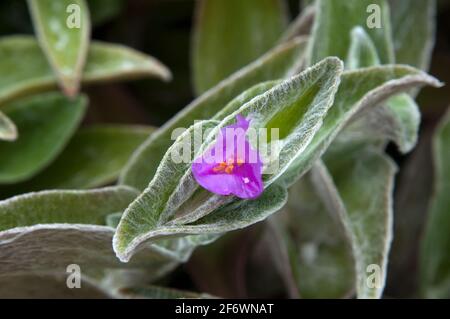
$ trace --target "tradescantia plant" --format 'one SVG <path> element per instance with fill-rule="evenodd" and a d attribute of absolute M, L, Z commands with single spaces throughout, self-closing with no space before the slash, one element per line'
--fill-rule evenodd
<path fill-rule="evenodd" d="M 134 80 L 147 88 L 152 99 L 157 81 L 145 82 L 146 77 L 170 82 L 173 73 L 155 58 L 123 45 L 92 40 L 101 25 L 119 15 L 125 3 L 121 1 L 86 0 L 23 0 L 34 35 L 8 35 L 0 38 L 0 255 L 0 297 L 74 296 L 66 286 L 67 271 L 77 265 L 83 282 L 80 296 L 120 298 L 183 298 L 236 297 L 223 280 L 218 289 L 203 282 L 220 282 L 224 276 L 220 261 L 234 236 L 248 235 L 264 253 L 265 263 L 258 262 L 253 251 L 242 257 L 260 280 L 273 280 L 254 295 L 266 297 L 283 296 L 297 298 L 379 298 L 389 295 L 390 278 L 413 262 L 421 267 L 412 273 L 417 283 L 412 294 L 395 296 L 450 297 L 448 228 L 450 223 L 450 205 L 446 197 L 448 185 L 449 116 L 444 118 L 433 139 L 435 193 L 430 205 L 427 227 L 394 228 L 394 217 L 406 215 L 405 205 L 397 204 L 396 195 L 403 193 L 403 175 L 397 187 L 396 174 L 403 173 L 402 156 L 413 151 L 420 138 L 421 111 L 416 100 L 422 86 L 438 88 L 444 84 L 428 73 L 435 34 L 436 0 L 318 0 L 305 2 L 298 16 L 290 21 L 287 0 L 196 0 L 191 40 L 191 74 L 194 99 L 160 127 L 141 124 L 117 123 L 131 113 L 135 98 L 121 98 L 126 105 L 111 123 L 96 122 L 95 115 L 106 111 L 115 98 L 97 97 L 102 87 L 113 81 Z M 400 239 L 424 228 L 423 240 L 416 247 L 420 252 L 412 261 Z M 181 291 L 174 275 L 185 262 L 198 292 Z M 257 157 L 252 164 L 231 145 L 225 131 L 239 128 L 246 155 Z M 270 167 L 259 148 L 275 149 L 276 166 Z M 278 134 L 252 140 L 249 131 L 271 131 L 275 129 Z M 232 152 L 231 158 L 210 151 L 223 142 L 223 150 Z M 179 161 L 173 156 L 182 150 L 191 161 Z M 24 288 L 24 284 L 40 286 L 40 293 Z M 413 209 L 427 206 L 413 197 Z M 245 277 L 241 284 L 250 287 L 252 279 Z"/>

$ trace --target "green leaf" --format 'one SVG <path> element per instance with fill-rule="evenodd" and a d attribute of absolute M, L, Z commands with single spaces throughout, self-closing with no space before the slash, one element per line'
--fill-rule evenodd
<path fill-rule="evenodd" d="M 57 81 L 36 40 L 30 36 L 11 36 L 0 39 L 0 54 L 2 58 L 0 62 L 0 71 L 3 75 L 0 79 L 0 106 L 9 100 L 38 92 L 55 89 Z M 167 81 L 171 78 L 170 71 L 158 61 L 153 58 L 126 47 L 119 45 L 94 42 L 90 46 L 87 62 L 84 71 L 82 80 L 84 84 L 154 76 Z"/>
<path fill-rule="evenodd" d="M 366 67 L 380 65 L 380 60 L 375 46 L 370 37 L 362 27 L 357 26 L 351 30 L 351 40 L 350 45 L 347 56 L 346 64 L 346 68 L 350 70 Z"/>
<path fill-rule="evenodd" d="M 301 154 L 319 128 L 325 115 L 332 103 L 339 81 L 342 70 L 342 62 L 335 58 L 329 58 L 296 76 L 277 85 L 267 92 L 252 99 L 235 112 L 226 116 L 218 126 L 216 122 L 208 123 L 208 127 L 215 127 L 204 142 L 199 153 L 214 143 L 214 137 L 220 129 L 235 122 L 235 115 L 252 116 L 251 126 L 255 128 L 280 129 L 280 137 L 284 141 L 279 153 L 278 169 L 264 176 L 266 188 L 286 170 L 293 159 Z M 191 140 L 201 123 L 192 127 L 184 135 L 180 136 L 166 154 L 154 178 L 149 186 L 139 198 L 131 204 L 125 213 L 118 228 L 115 245 L 119 258 L 126 259 L 134 247 L 164 226 L 171 223 L 179 225 L 193 222 L 233 200 L 232 196 L 226 197 L 212 194 L 201 188 L 192 177 L 190 163 L 174 164 L 172 157 L 172 152 L 186 145 L 186 137 Z M 189 159 L 196 158 L 199 154 L 191 153 Z"/>
<path fill-rule="evenodd" d="M 126 262 L 140 249 L 156 239 L 188 235 L 199 235 L 218 234 L 244 228 L 263 220 L 280 209 L 285 203 L 287 199 L 287 191 L 279 185 L 274 184 L 265 191 L 262 196 L 255 200 L 239 201 L 223 207 L 208 215 L 192 223 L 184 225 L 165 226 L 149 232 L 144 233 L 137 237 L 132 233 L 128 233 L 133 225 L 124 223 L 124 218 L 120 223 L 113 240 L 113 246 L 119 259 Z"/>
<path fill-rule="evenodd" d="M 117 212 L 119 213 L 113 213 L 106 216 L 106 225 L 113 228 L 116 228 L 118 225 L 122 216 L 122 212 Z"/>
<path fill-rule="evenodd" d="M 46 171 L 46 181 L 42 187 L 61 188 L 92 188 L 114 182 L 117 178 L 121 170 L 126 163 L 133 152 L 155 129 L 151 127 L 123 125 L 97 125 L 80 130 L 73 138 L 64 151 L 55 162 Z M 54 179 L 50 180 L 52 176 Z"/>
<path fill-rule="evenodd" d="M 98 125 L 90 127 L 83 128 L 75 134 L 63 151 L 53 163 L 33 178 L 23 183 L 1 188 L 0 192 L 1 196 L 11 195 L 46 189 L 82 189 L 98 187 L 114 182 L 122 169 L 135 149 L 154 131 L 152 127 L 120 125 Z"/>
<path fill-rule="evenodd" d="M 420 113 L 419 108 L 413 99 L 408 94 L 402 94 L 391 98 L 380 107 L 375 109 L 353 123 L 347 131 L 352 131 L 352 135 L 358 135 L 359 140 L 375 140 L 377 143 L 380 140 L 390 140 L 395 142 L 402 153 L 407 153 L 413 149 L 417 142 L 418 134 L 420 123 Z M 347 60 L 347 67 L 350 69 L 355 69 L 363 67 L 375 66 L 380 64 L 376 49 L 368 34 L 361 27 L 355 27 L 352 32 L 352 40 Z"/>
<path fill-rule="evenodd" d="M 137 213 L 130 213 L 124 212 L 126 217 L 128 213 L 131 219 L 138 219 L 141 221 L 137 224 L 131 221 L 131 225 L 127 225 L 127 221 L 121 223 L 126 225 L 117 227 L 129 228 L 128 227 L 134 228 L 129 233 L 142 233 L 156 226 L 161 219 L 161 215 L 166 215 L 173 214 L 171 205 L 175 205 L 175 209 L 179 207 L 177 193 L 180 192 L 180 180 L 184 178 L 192 181 L 192 177 L 186 173 L 190 165 L 190 160 L 196 156 L 197 150 L 192 147 L 198 138 L 202 138 L 202 132 L 212 128 L 217 125 L 217 121 L 203 121 L 196 124 L 181 134 L 167 152 L 162 160 L 154 178 L 150 184 L 133 204 Z M 189 154 L 184 154 L 180 151 L 184 151 L 185 145 L 189 145 Z M 176 158 L 174 154 L 179 154 L 179 156 L 189 156 L 188 161 L 184 160 L 183 157 Z M 180 196 L 186 196 L 186 194 L 180 194 Z M 200 137 L 197 133 L 200 132 Z"/>
<path fill-rule="evenodd" d="M 377 49 L 380 60 L 383 64 L 394 63 L 394 51 L 392 43 L 389 10 L 389 6 L 385 0 L 352 0 L 338 1 L 318 0 L 315 24 L 313 30 L 310 61 L 314 63 L 328 56 L 336 56 L 344 59 L 346 57 L 351 40 L 351 32 L 354 27 L 359 26 L 363 27 L 374 43 Z M 378 13 L 380 14 L 380 27 L 369 28 L 368 22 L 372 22 L 372 17 Z M 368 8 L 375 8 L 376 11 L 367 12 Z"/>
<path fill-rule="evenodd" d="M 426 227 L 420 252 L 420 279 L 422 295 L 428 298 L 450 298 L 450 238 L 448 230 L 450 226 L 450 200 L 448 195 L 450 192 L 450 170 L 448 164 L 450 160 L 450 112 L 448 112 L 439 127 L 434 137 L 434 174 L 435 178 L 434 195 L 432 199 L 428 215 L 428 221 Z"/>
<path fill-rule="evenodd" d="M 9 184 L 19 182 L 30 178 L 46 167 L 60 153 L 75 131 L 83 116 L 87 103 L 85 96 L 70 100 L 58 93 L 51 93 L 42 95 L 37 95 L 9 104 L 4 107 L 5 112 L 17 126 L 20 136 L 15 143 L 0 142 L 0 184 Z"/>
<path fill-rule="evenodd" d="M 0 142 L 1 140 L 8 141 L 12 141 L 16 140 L 18 135 L 16 126 L 15 125 L 4 113 L 0 112 Z"/>
<path fill-rule="evenodd" d="M 119 15 L 121 11 L 124 6 L 124 0 L 89 0 L 89 7 L 91 14 L 91 18 L 93 26 L 101 25 Z"/>
<path fill-rule="evenodd" d="M 270 237 L 275 240 L 275 244 L 270 246 L 274 259 L 278 261 L 279 269 L 287 288 L 293 285 L 297 296 L 304 298 L 349 298 L 354 292 L 354 277 L 353 256 L 345 233 L 339 220 L 338 210 L 346 209 L 335 204 L 336 200 L 331 201 L 333 207 L 327 208 L 326 202 L 319 195 L 329 194 L 328 190 L 316 189 L 314 181 L 316 173 L 313 169 L 312 174 L 308 174 L 292 186 L 289 191 L 289 199 L 287 204 L 279 214 L 275 215 L 271 222 L 271 229 L 275 233 Z"/>
<path fill-rule="evenodd" d="M 296 37 L 304 35 L 310 35 L 316 12 L 315 6 L 311 5 L 303 9 L 300 13 L 290 24 L 283 34 L 280 41 L 283 42 L 288 41 Z"/>
<path fill-rule="evenodd" d="M 385 112 L 382 115 L 378 120 L 378 123 L 372 122 L 379 133 L 392 141 L 397 145 L 400 152 L 404 154 L 408 153 L 413 150 L 417 143 L 421 120 L 421 115 L 418 104 L 407 94 L 401 94 L 388 100 L 383 108 Z M 379 124 L 384 123 L 382 122 L 389 124 L 383 126 Z"/>
<path fill-rule="evenodd" d="M 378 105 L 390 97 L 402 91 L 406 91 L 412 88 L 427 85 L 438 87 L 443 85 L 434 78 L 416 69 L 410 67 L 390 65 L 360 69 L 353 71 L 345 71 L 341 78 L 341 82 L 332 107 L 325 117 L 324 122 L 319 131 L 315 135 L 313 140 L 302 154 L 293 162 L 288 171 L 284 173 L 283 182 L 286 185 L 290 185 L 303 175 L 325 151 L 338 134 L 356 115 L 360 115 Z"/>
<path fill-rule="evenodd" d="M 152 276 L 156 277 L 174 267 L 180 260 L 177 255 L 165 248 L 158 246 L 149 246 L 142 250 L 130 264 L 125 265 L 119 262 L 113 252 L 111 245 L 114 229 L 103 225 L 106 216 L 112 212 L 124 210 L 127 206 L 138 194 L 137 190 L 122 186 L 84 191 L 46 191 L 22 195 L 0 202 L 0 257 L 2 261 L 0 265 L 0 271 L 1 275 L 21 274 L 33 271 L 48 271 L 65 273 L 67 265 L 74 264 L 79 265 L 83 271 L 106 268 L 119 268 L 128 267 L 133 268 L 146 267 L 152 272 Z"/>
<path fill-rule="evenodd" d="M 87 56 L 91 29 L 89 11 L 86 1 L 82 0 L 61 0 L 57 1 L 47 0 L 27 0 L 28 4 L 39 43 L 47 58 L 61 86 L 66 94 L 70 96 L 74 96 L 78 93 L 83 70 Z"/>
<path fill-rule="evenodd" d="M 221 126 L 229 125 L 234 121 L 237 114 L 256 117 L 251 125 L 257 128 L 264 128 L 270 131 L 273 128 L 279 130 L 279 139 L 283 141 L 277 155 L 278 159 L 277 163 L 278 167 L 273 173 L 265 174 L 264 180 L 267 185 L 277 180 L 289 167 L 296 158 L 301 157 L 320 128 L 327 113 L 332 105 L 341 80 L 343 65 L 342 61 L 336 58 L 330 57 L 307 69 L 298 75 L 277 85 L 272 89 L 245 104 L 237 111 L 224 119 Z M 269 143 L 272 142 L 269 134 Z"/>
<path fill-rule="evenodd" d="M 436 5 L 436 0 L 423 0 L 419 1 L 411 0 L 404 0 L 400 1 L 394 0 L 390 0 L 392 27 L 396 59 L 397 63 L 408 64 L 424 70 L 428 70 L 435 41 Z"/>
<path fill-rule="evenodd" d="M 20 195 L 0 202 L 0 231 L 4 231 L 10 229 L 18 227 L 25 227 L 40 224 L 60 224 L 65 223 L 99 225 L 104 225 L 105 217 L 110 213 L 124 210 L 132 200 L 134 200 L 138 194 L 136 190 L 125 186 L 117 186 L 85 191 L 77 190 L 65 190 L 45 191 Z"/>
<path fill-rule="evenodd" d="M 176 128 L 191 127 L 195 120 L 210 119 L 220 111 L 233 99 L 241 93 L 259 83 L 286 77 L 297 70 L 303 61 L 303 55 L 307 41 L 303 38 L 297 38 L 289 42 L 278 46 L 259 59 L 234 74 L 195 100 L 151 136 L 135 153 L 121 175 L 120 182 L 134 187 L 141 190 L 145 188 L 153 177 L 160 162 L 167 150 L 173 142 L 171 138 L 172 133 Z"/>
<path fill-rule="evenodd" d="M 271 89 L 276 85 L 280 84 L 281 80 L 273 81 L 263 82 L 252 87 L 242 93 L 236 97 L 227 104 L 217 113 L 212 117 L 213 120 L 217 120 L 219 121 L 223 119 L 227 116 L 237 111 L 240 107 L 249 102 L 254 98 L 262 94 L 263 94 Z"/>
<path fill-rule="evenodd" d="M 340 148 L 336 152 L 330 151 L 325 155 L 325 162 L 329 171 L 330 177 L 325 166 L 321 166 L 322 182 L 330 188 L 336 187 L 345 209 L 340 211 L 340 217 L 349 237 L 355 261 L 357 298 L 380 298 L 384 288 L 386 278 L 388 255 L 392 238 L 393 216 L 393 196 L 394 176 L 397 170 L 395 164 L 385 155 L 368 147 L 358 147 L 351 144 L 347 147 Z"/>
<path fill-rule="evenodd" d="M 287 22 L 286 9 L 282 0 L 248 0 L 244 1 L 236 0 L 204 0 L 197 3 L 195 25 L 192 47 L 193 48 L 192 61 L 195 89 L 198 94 L 203 93 L 239 69 L 258 58 L 275 44 L 285 27 Z"/>
<path fill-rule="evenodd" d="M 394 239 L 389 259 L 388 276 L 389 297 L 415 298 L 418 297 L 419 272 L 418 265 L 419 259 L 418 249 L 423 238 L 424 226 L 426 222 L 427 213 L 433 188 L 432 137 L 434 129 L 430 126 L 425 126 L 420 136 L 419 144 L 411 154 L 406 159 L 402 164 L 400 172 L 396 182 L 394 214 Z"/>

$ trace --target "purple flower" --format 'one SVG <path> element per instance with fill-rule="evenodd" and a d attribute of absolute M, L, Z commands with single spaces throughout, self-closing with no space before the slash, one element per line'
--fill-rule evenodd
<path fill-rule="evenodd" d="M 192 166 L 193 175 L 197 182 L 203 187 L 209 191 L 221 195 L 234 195 L 243 199 L 254 199 L 261 195 L 263 190 L 262 171 L 262 161 L 257 151 L 253 149 L 247 139 L 246 135 L 250 121 L 238 114 L 236 123 L 221 129 L 215 144 L 211 147 L 201 156 L 195 160 Z"/>

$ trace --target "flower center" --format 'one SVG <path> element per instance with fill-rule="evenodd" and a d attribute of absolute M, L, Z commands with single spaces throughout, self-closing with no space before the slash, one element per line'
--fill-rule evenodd
<path fill-rule="evenodd" d="M 235 163 L 234 159 L 228 159 L 226 162 L 224 161 L 220 163 L 212 169 L 216 173 L 224 173 L 229 174 L 233 173 L 234 170 L 236 166 L 238 167 L 242 165 L 244 162 L 244 161 L 238 158 L 236 162 Z"/>

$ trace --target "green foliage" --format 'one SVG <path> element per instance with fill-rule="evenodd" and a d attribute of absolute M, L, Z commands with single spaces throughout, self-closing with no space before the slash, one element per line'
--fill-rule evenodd
<path fill-rule="evenodd" d="M 296 181 L 303 173 L 309 169 L 318 158 L 322 155 L 338 134 L 352 119 L 356 115 L 375 107 L 381 102 L 394 94 L 407 89 L 426 84 L 436 86 L 440 86 L 439 82 L 418 70 L 404 66 L 382 66 L 378 67 L 367 68 L 344 72 L 341 81 L 338 91 L 334 100 L 334 105 L 327 114 L 319 131 L 315 136 L 308 149 L 295 161 L 284 175 L 284 184 L 289 185 Z M 352 92 L 351 96 L 347 92 Z"/>
<path fill-rule="evenodd" d="M 354 282 L 353 259 L 351 250 L 342 227 L 338 219 L 338 210 L 345 209 L 334 204 L 329 210 L 315 187 L 319 185 L 315 181 L 317 173 L 313 171 L 294 184 L 289 191 L 289 201 L 280 213 L 275 216 L 271 223 L 271 228 L 275 235 L 275 246 L 270 246 L 275 259 L 279 261 L 279 270 L 285 279 L 286 288 L 293 284 L 297 295 L 303 298 L 344 298 L 353 294 L 354 288 Z M 292 279 L 285 276 L 292 272 Z"/>
<path fill-rule="evenodd" d="M 22 21 L 37 35 L 10 35 L 8 21 L 0 23 L 0 51 L 0 197 L 0 240 L 0 296 L 15 296 L 25 284 L 44 285 L 33 273 L 45 274 L 47 295 L 62 294 L 55 286 L 70 263 L 81 265 L 88 295 L 121 298 L 213 298 L 208 292 L 187 292 L 164 286 L 172 280 L 154 282 L 189 260 L 196 247 L 210 245 L 202 264 L 217 265 L 212 256 L 222 255 L 220 236 L 238 229 L 260 245 L 264 262 L 270 255 L 289 296 L 307 298 L 381 298 L 389 283 L 388 266 L 393 231 L 395 174 L 400 173 L 399 194 L 405 194 L 403 162 L 385 147 L 393 141 L 402 155 L 412 151 L 418 142 L 422 115 L 414 96 L 424 86 L 441 87 L 442 83 L 424 72 L 429 68 L 434 41 L 436 0 L 328 0 L 302 1 L 302 12 L 288 25 L 288 6 L 284 0 L 203 0 L 195 3 L 190 59 L 196 98 L 160 128 L 131 124 L 117 124 L 125 111 L 134 122 L 157 121 L 158 105 L 149 100 L 148 114 L 141 111 L 134 86 L 108 86 L 103 92 L 96 87 L 80 94 L 87 84 L 147 78 L 170 81 L 172 72 L 155 58 L 125 46 L 91 40 L 92 27 L 103 26 L 92 33 L 108 39 L 116 36 L 121 24 L 108 23 L 125 13 L 125 1 L 83 0 L 28 0 L 18 12 L 29 10 L 31 21 Z M 214 194 L 200 187 L 193 176 L 190 161 L 180 161 L 176 154 L 195 159 L 215 142 L 215 133 L 234 122 L 237 115 L 251 117 L 251 128 L 279 129 L 279 141 L 270 134 L 265 147 L 277 145 L 276 159 L 265 167 L 263 195 L 253 201 Z M 450 297 L 449 210 L 450 127 L 448 114 L 434 136 L 435 188 L 420 254 L 420 292 L 424 297 L 441 298 Z M 137 23 L 121 35 L 143 49 L 167 54 L 157 41 L 142 23 Z M 181 11 L 171 9 L 167 22 L 165 16 L 156 22 L 180 24 Z M 171 50 L 182 50 L 183 41 L 171 32 L 162 34 L 172 41 Z M 258 223 L 265 237 L 259 237 L 246 228 Z M 249 251 L 244 251 L 236 263 L 247 265 Z M 155 11 L 158 5 L 141 3 L 139 9 Z M 120 117 L 99 119 L 107 109 Z M 66 23 L 75 23 L 79 7 L 80 28 L 72 28 Z M 206 131 L 210 131 L 198 146 L 195 140 Z M 149 48 L 141 38 L 152 37 Z M 394 258 L 395 275 L 401 264 Z M 141 82 L 144 90 L 154 82 Z M 426 200 L 421 193 L 413 202 Z M 252 273 L 260 276 L 267 266 Z M 208 282 L 208 272 L 199 276 Z M 272 281 L 273 271 L 263 282 Z M 145 35 L 134 35 L 140 27 Z M 88 94 L 93 100 L 88 109 Z M 237 278 L 247 271 L 240 269 Z M 248 282 L 242 280 L 242 291 Z"/>
<path fill-rule="evenodd" d="M 3 261 L 0 267 L 2 276 L 25 274 L 36 271 L 43 272 L 65 273 L 67 265 L 78 264 L 83 269 L 83 273 L 97 273 L 109 269 L 145 269 L 145 277 L 150 280 L 160 277 L 172 269 L 190 253 L 192 243 L 180 241 L 177 246 L 177 251 L 171 249 L 170 245 L 162 246 L 149 246 L 139 252 L 131 263 L 125 264 L 121 263 L 115 256 L 111 244 L 114 228 L 105 225 L 105 218 L 110 214 L 117 211 L 123 211 L 127 206 L 139 193 L 135 190 L 124 185 L 105 188 L 81 191 L 77 190 L 64 190 L 46 191 L 22 195 L 0 202 L 0 256 Z M 111 287 L 107 286 L 111 293 Z"/>
<path fill-rule="evenodd" d="M 409 76 L 389 82 L 377 89 L 375 88 L 362 99 L 363 105 L 356 103 L 353 107 L 348 91 L 357 102 L 358 85 L 362 89 L 374 80 L 369 78 L 363 79 L 359 75 L 354 84 L 346 86 L 345 71 L 334 104 L 322 127 L 323 135 L 322 150 L 318 152 L 322 155 L 332 139 L 337 138 L 330 151 L 325 154 L 325 166 L 320 163 L 312 170 L 318 194 L 327 207 L 331 207 L 331 213 L 338 216 L 346 231 L 355 261 L 356 283 L 356 292 L 358 298 L 380 298 L 386 279 L 388 254 L 392 236 L 391 232 L 393 216 L 392 207 L 394 166 L 386 156 L 380 153 L 380 146 L 391 140 L 397 144 L 402 152 L 408 152 L 416 145 L 420 118 L 420 114 L 414 100 L 406 94 L 388 98 L 399 91 L 406 91 L 409 81 L 413 88 L 418 82 Z M 383 25 L 381 29 L 371 29 L 361 20 L 365 18 L 361 13 L 370 3 L 362 1 L 318 1 L 315 24 L 309 54 L 312 62 L 324 56 L 335 55 L 346 59 L 346 69 L 356 69 L 369 67 L 394 61 L 393 43 L 390 29 L 388 3 L 383 1 L 377 2 L 381 9 Z M 307 275 L 308 271 L 301 259 L 292 252 L 297 243 L 290 241 L 290 233 L 285 230 L 280 236 L 284 249 L 298 262 L 298 266 L 292 266 L 294 277 L 301 270 Z M 308 157 L 304 158 L 304 163 L 300 160 L 288 174 L 285 182 L 290 185 L 299 177 L 295 170 L 305 166 L 310 167 L 317 157 L 308 162 Z M 329 259 L 329 251 L 316 249 L 314 262 Z M 311 282 L 310 286 L 321 285 L 326 275 L 315 277 L 306 275 Z M 310 296 L 316 297 L 326 296 L 327 289 L 316 291 Z M 430 54 L 419 47 L 412 55 Z M 337 120 L 335 128 L 327 123 L 327 119 Z M 334 260 L 330 260 L 335 268 L 342 267 Z M 374 145 L 375 149 L 371 150 L 367 148 L 367 142 Z M 439 86 L 439 82 L 429 81 L 424 81 Z M 339 283 L 333 283 L 335 288 L 339 287 Z M 308 211 L 308 207 L 297 209 Z M 328 142 L 324 137 L 330 136 Z M 349 282 L 344 280 L 341 285 Z M 342 103 L 340 108 L 335 107 Z M 321 146 L 319 141 L 317 148 Z"/>
<path fill-rule="evenodd" d="M 125 215 L 118 227 L 117 231 L 113 240 L 113 246 L 117 255 L 122 261 L 127 262 L 136 252 L 147 244 L 157 239 L 188 235 L 215 235 L 247 227 L 263 220 L 280 209 L 286 203 L 287 193 L 284 188 L 275 184 L 267 189 L 262 196 L 255 200 L 231 203 L 216 210 L 214 212 L 191 223 L 180 225 L 164 225 L 153 230 L 140 234 L 140 236 L 135 236 L 135 231 L 127 220 L 129 215 Z M 130 214 L 128 210 L 124 214 Z"/>
<path fill-rule="evenodd" d="M 386 278 L 388 255 L 392 238 L 393 209 L 392 211 L 393 182 L 396 166 L 387 156 L 369 148 L 362 149 L 351 147 L 351 149 L 344 147 L 340 151 L 328 153 L 325 158 L 325 162 L 345 209 L 340 217 L 349 236 L 355 261 L 356 277 L 356 289 L 358 298 L 380 298 L 384 288 Z M 322 181 L 327 182 L 326 175 Z"/>
<path fill-rule="evenodd" d="M 137 195 L 136 191 L 128 187 L 120 186 L 116 187 L 87 191 L 46 191 L 18 196 L 1 202 L 1 218 L 0 231 L 18 227 L 32 226 L 38 224 L 47 224 L 64 223 L 83 224 L 102 225 L 107 214 L 115 211 L 119 211 L 125 208 Z"/>
<path fill-rule="evenodd" d="M 351 34 L 351 40 L 347 55 L 346 68 L 351 70 L 366 67 L 373 66 L 381 64 L 375 45 L 372 41 L 370 37 L 364 29 L 359 26 L 357 26 L 352 29 Z"/>
<path fill-rule="evenodd" d="M 176 129 L 191 126 L 195 120 L 210 119 L 234 98 L 244 91 L 261 82 L 283 78 L 293 73 L 302 61 L 306 43 L 306 38 L 299 38 L 278 46 L 259 59 L 235 73 L 193 101 L 164 125 L 139 148 L 125 169 L 121 177 L 121 183 L 143 190 L 147 186 L 154 175 L 159 164 L 165 153 L 172 143 L 171 134 Z"/>
<path fill-rule="evenodd" d="M 420 120 L 420 113 L 418 107 L 413 99 L 406 94 L 402 94 L 394 97 L 385 102 L 385 104 L 371 112 L 358 121 L 353 127 L 359 127 L 359 130 L 368 135 L 367 138 L 371 138 L 369 135 L 375 134 L 385 139 L 390 139 L 396 143 L 401 152 L 406 153 L 412 150 L 417 142 Z M 355 27 L 352 32 L 352 40 L 347 59 L 347 67 L 350 69 L 379 65 L 380 63 L 376 48 L 367 33 L 361 27 Z"/>

